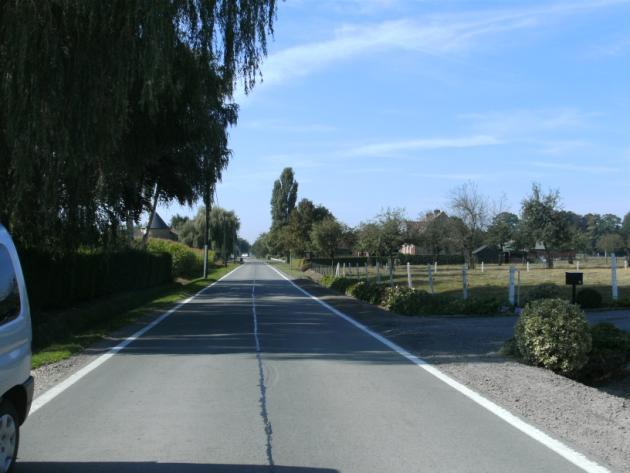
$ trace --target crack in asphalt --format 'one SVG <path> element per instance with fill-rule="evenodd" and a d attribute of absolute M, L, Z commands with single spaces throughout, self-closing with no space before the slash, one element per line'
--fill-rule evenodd
<path fill-rule="evenodd" d="M 272 472 L 274 471 L 274 465 L 272 443 L 272 426 L 269 417 L 267 408 L 266 389 L 264 378 L 264 372 L 260 346 L 258 327 L 258 322 L 256 308 L 256 300 L 255 295 L 256 279 L 255 268 L 252 286 L 252 307 L 256 356 L 259 374 L 259 380 L 258 384 L 260 391 L 260 397 L 259 401 L 261 409 L 260 414 L 263 422 L 266 439 L 266 452 L 267 460 Z"/>

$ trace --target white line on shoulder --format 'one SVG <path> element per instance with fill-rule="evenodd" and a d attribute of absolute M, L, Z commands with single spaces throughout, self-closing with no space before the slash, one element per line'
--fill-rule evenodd
<path fill-rule="evenodd" d="M 67 389 L 88 374 L 97 368 L 126 347 L 135 340 L 143 335 L 188 303 L 216 284 L 229 276 L 243 266 L 238 266 L 213 283 L 205 287 L 190 297 L 181 302 L 127 338 L 117 345 L 111 348 L 105 353 L 94 360 L 61 382 L 51 388 L 34 399 L 30 410 L 30 414 L 34 413 Z"/>
<path fill-rule="evenodd" d="M 448 385 L 517 429 L 561 456 L 576 466 L 589 473 L 611 473 L 609 469 L 595 462 L 561 442 L 557 440 L 498 405 L 483 396 L 447 375 L 426 361 L 412 354 L 403 348 L 381 335 L 373 331 L 364 325 L 318 298 L 299 286 L 288 277 L 273 266 L 267 265 L 309 298 L 317 302 L 333 313 L 379 341 L 389 348 Z"/>

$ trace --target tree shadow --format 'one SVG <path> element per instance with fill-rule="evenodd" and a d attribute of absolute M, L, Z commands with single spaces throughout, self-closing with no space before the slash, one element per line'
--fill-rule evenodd
<path fill-rule="evenodd" d="M 147 473 L 340 473 L 336 470 L 323 468 L 299 467 L 294 466 L 244 465 L 210 464 L 169 463 L 147 462 L 44 462 L 17 462 L 14 473 Z"/>

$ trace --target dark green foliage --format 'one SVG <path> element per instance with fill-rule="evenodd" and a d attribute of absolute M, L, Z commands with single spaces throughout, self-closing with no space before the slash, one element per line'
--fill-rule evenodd
<path fill-rule="evenodd" d="M 154 253 L 133 249 L 126 249 L 113 252 L 79 252 L 63 255 L 54 255 L 35 249 L 20 250 L 20 257 L 25 277 L 31 305 L 36 311 L 69 307 L 78 302 L 114 293 L 150 287 L 170 282 L 172 278 L 172 257 L 166 253 Z"/>
<path fill-rule="evenodd" d="M 527 291 L 526 300 L 530 302 L 543 299 L 552 299 L 561 298 L 562 292 L 561 288 L 557 285 L 552 283 L 545 283 L 534 286 Z"/>
<path fill-rule="evenodd" d="M 412 289 L 405 286 L 394 286 L 396 287 L 386 289 L 382 301 L 383 306 L 392 311 L 405 315 L 493 315 L 499 313 L 501 309 L 501 303 L 496 299 L 489 298 L 485 299 L 477 299 L 471 298 L 467 300 L 459 299 L 441 295 L 433 295 L 421 290 Z"/>
<path fill-rule="evenodd" d="M 203 268 L 203 259 L 200 252 L 196 252 L 188 246 L 178 242 L 160 239 L 150 239 L 148 242 L 148 250 L 154 253 L 167 253 L 171 255 L 172 261 L 172 272 L 174 277 L 181 277 L 190 279 L 202 276 Z M 209 262 L 212 263 L 214 259 L 214 253 L 209 252 Z"/>
<path fill-rule="evenodd" d="M 586 309 L 591 308 L 597 308 L 601 306 L 603 298 L 600 292 L 594 289 L 590 288 L 584 288 L 577 292 L 576 301 L 581 307 Z"/>
<path fill-rule="evenodd" d="M 372 282 L 361 281 L 350 287 L 346 293 L 360 300 L 376 305 L 381 305 L 386 292 L 387 286 L 381 284 L 377 284 Z"/>
<path fill-rule="evenodd" d="M 191 203 L 202 197 L 206 202 L 228 161 L 227 128 L 236 122 L 237 106 L 231 102 L 237 78 L 242 78 L 247 90 L 253 85 L 275 14 L 275 0 L 231 1 L 138 1 L 108 2 L 73 0 L 39 0 L 35 2 L 3 2 L 0 14 L 0 219 L 21 246 L 37 247 L 71 253 L 82 245 L 105 246 L 120 237 L 121 222 L 138 220 L 142 211 L 154 208 L 153 200 Z"/>
<path fill-rule="evenodd" d="M 325 287 L 329 288 L 341 293 L 345 293 L 348 288 L 358 282 L 354 279 L 341 277 L 327 276 L 323 276 L 320 280 L 320 284 Z"/>
<path fill-rule="evenodd" d="M 600 323 L 591 327 L 590 330 L 592 341 L 592 348 L 588 356 L 588 363 L 580 369 L 576 376 L 580 380 L 588 382 L 597 382 L 602 381 L 621 372 L 630 360 L 630 334 L 620 329 L 609 323 Z"/>
<path fill-rule="evenodd" d="M 577 306 L 560 299 L 544 299 L 529 303 L 523 310 L 517 322 L 515 329 L 515 337 L 520 352 L 526 362 L 547 368 L 564 375 L 571 375 L 579 371 L 588 362 L 588 355 L 591 350 L 591 337 L 588 324 L 582 310 Z"/>

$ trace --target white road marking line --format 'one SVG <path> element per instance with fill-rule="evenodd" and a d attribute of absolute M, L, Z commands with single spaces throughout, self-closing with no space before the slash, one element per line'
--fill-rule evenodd
<path fill-rule="evenodd" d="M 94 360 L 58 384 L 54 386 L 33 400 L 29 415 L 33 414 L 56 397 L 85 376 L 97 368 L 137 339 L 163 321 L 182 307 L 193 300 L 207 290 L 232 274 L 243 266 L 239 266 L 229 272 L 213 283 L 205 287 L 190 297 L 181 302 L 127 338 L 117 345 L 111 348 L 105 353 Z"/>
<path fill-rule="evenodd" d="M 447 375 L 428 362 L 412 354 L 403 348 L 379 334 L 313 295 L 301 287 L 273 266 L 267 265 L 301 292 L 333 313 L 379 341 L 389 348 L 448 385 L 525 434 L 561 456 L 579 468 L 589 473 L 612 473 L 609 469 L 591 460 L 584 455 L 574 450 L 562 442 L 551 437 L 539 429 L 521 419 L 502 407 Z"/>

